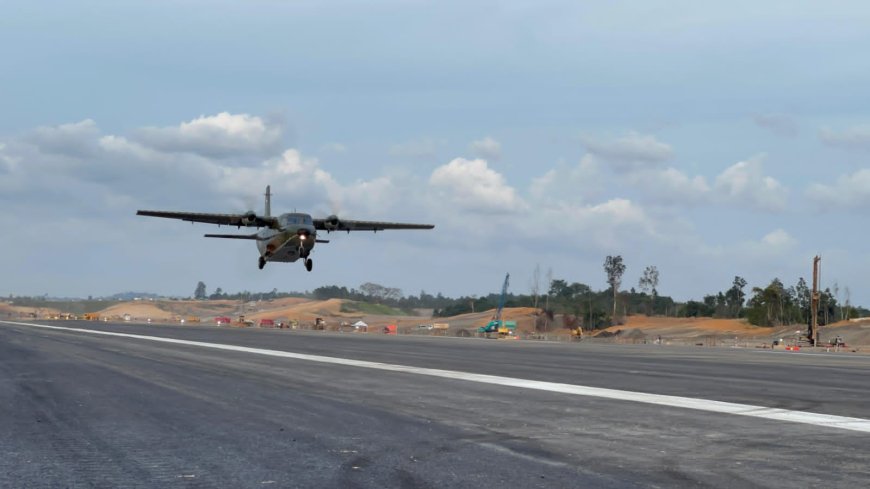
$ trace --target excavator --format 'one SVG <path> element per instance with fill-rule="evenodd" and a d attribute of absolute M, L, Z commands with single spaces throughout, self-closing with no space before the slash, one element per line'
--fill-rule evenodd
<path fill-rule="evenodd" d="M 501 293 L 498 307 L 490 322 L 485 326 L 478 327 L 478 332 L 487 337 L 494 337 L 491 335 L 495 334 L 497 338 L 512 338 L 516 336 L 516 328 L 517 326 L 515 321 L 505 321 L 502 317 L 502 313 L 505 305 L 507 292 L 509 285 L 509 272 L 505 278 Z"/>

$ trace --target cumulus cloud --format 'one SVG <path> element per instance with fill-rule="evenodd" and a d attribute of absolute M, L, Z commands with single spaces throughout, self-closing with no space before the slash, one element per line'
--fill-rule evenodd
<path fill-rule="evenodd" d="M 870 150 L 870 125 L 860 125 L 839 131 L 835 131 L 827 128 L 820 130 L 820 139 L 826 144 L 837 147 L 860 150 Z"/>
<path fill-rule="evenodd" d="M 3 143 L 0 143 L 0 168 L 3 172 L 8 173 L 12 171 L 17 167 L 19 159 L 12 157 L 5 152 L 7 145 Z"/>
<path fill-rule="evenodd" d="M 321 149 L 325 151 L 342 154 L 347 152 L 347 148 L 344 144 L 336 142 L 332 142 L 334 143 L 329 143 L 324 145 Z"/>
<path fill-rule="evenodd" d="M 653 136 L 632 132 L 624 136 L 614 139 L 602 139 L 589 136 L 581 136 L 581 142 L 589 153 L 609 163 L 616 172 L 626 173 L 657 166 L 673 157 L 673 152 L 670 145 L 660 142 Z"/>
<path fill-rule="evenodd" d="M 243 114 L 232 114 L 223 112 L 213 116 L 202 116 L 174 127 L 149 127 L 141 129 L 134 135 L 134 139 L 145 146 L 164 152 L 188 152 L 210 157 L 220 158 L 252 154 L 259 155 L 272 153 L 280 148 L 283 128 L 280 124 L 270 123 L 260 117 Z"/>
<path fill-rule="evenodd" d="M 539 202 L 585 202 L 600 195 L 601 191 L 604 187 L 604 177 L 601 173 L 599 165 L 594 157 L 588 154 L 583 156 L 577 165 L 569 167 L 561 165 L 549 170 L 542 175 L 533 179 L 530 186 L 530 196 Z"/>
<path fill-rule="evenodd" d="M 536 219 L 541 226 L 546 226 L 550 235 L 559 236 L 560 241 L 589 248 L 608 249 L 616 249 L 624 247 L 629 243 L 634 243 L 656 237 L 655 222 L 641 207 L 628 199 L 616 198 L 599 203 L 584 205 L 550 205 L 536 210 Z M 532 238 L 540 238 L 540 226 L 527 226 L 523 230 Z"/>
<path fill-rule="evenodd" d="M 389 152 L 392 156 L 405 157 L 419 159 L 432 159 L 437 155 L 437 151 L 443 142 L 428 138 L 420 139 L 392 145 Z"/>
<path fill-rule="evenodd" d="M 510 213 L 522 209 L 526 204 L 518 197 L 515 190 L 507 184 L 504 177 L 499 173 L 489 167 L 486 161 L 481 159 L 469 160 L 462 158 L 456 158 L 447 164 L 439 167 L 432 172 L 429 181 L 430 185 L 444 198 L 465 210 L 486 213 Z"/>
<path fill-rule="evenodd" d="M 486 137 L 482 139 L 473 141 L 470 145 L 469 148 L 474 156 L 487 160 L 498 160 L 501 156 L 501 144 L 496 140 L 490 137 Z"/>
<path fill-rule="evenodd" d="M 753 116 L 753 120 L 758 126 L 768 130 L 775 134 L 780 136 L 793 137 L 797 135 L 799 131 L 797 122 L 792 117 L 781 114 L 757 114 Z"/>
<path fill-rule="evenodd" d="M 49 154 L 62 155 L 76 157 L 84 157 L 92 154 L 95 149 L 94 142 L 99 133 L 99 129 L 94 121 L 89 118 L 78 122 L 63 124 L 55 126 L 41 126 L 25 136 L 23 141 L 36 147 L 41 152 Z"/>
<path fill-rule="evenodd" d="M 797 240 L 790 235 L 789 233 L 782 229 L 776 229 L 763 237 L 761 241 L 765 245 L 769 247 L 778 249 L 794 247 L 797 243 Z"/>
<path fill-rule="evenodd" d="M 636 172 L 628 176 L 629 181 L 637 187 L 641 188 L 650 200 L 658 204 L 695 204 L 707 201 L 711 195 L 711 189 L 706 180 L 703 176 L 690 177 L 676 168 L 668 167 L 669 168 Z"/>
<path fill-rule="evenodd" d="M 220 133 L 199 128 L 165 132 L 176 145 L 159 144 L 137 132 L 134 138 L 112 134 L 102 134 L 93 121 L 40 128 L 19 138 L 4 142 L 0 152 L 0 173 L 7 172 L 0 181 L 0 202 L 5 202 L 8 208 L 26 205 L 31 211 L 34 205 L 57 209 L 59 205 L 68 214 L 107 215 L 133 215 L 134 207 L 221 212 L 235 212 L 262 208 L 262 190 L 270 184 L 277 201 L 304 205 L 300 210 L 330 209 L 343 204 L 362 213 L 383 211 L 400 197 L 402 188 L 385 176 L 340 183 L 313 158 L 305 156 L 295 149 L 279 150 L 265 157 L 258 156 L 271 136 L 268 126 L 257 143 L 257 117 L 228 115 L 200 118 L 195 121 L 232 121 L 242 124 L 226 134 L 246 133 L 227 145 L 247 164 L 191 150 L 191 146 L 180 143 L 193 131 L 190 143 Z M 21 197 L 34 194 L 41 196 L 35 203 Z M 27 161 L 28 165 L 17 165 L 16 161 Z"/>
<path fill-rule="evenodd" d="M 757 209 L 771 211 L 780 211 L 786 208 L 788 192 L 786 188 L 774 178 L 763 175 L 763 156 L 758 156 L 737 163 L 728 168 L 716 177 L 714 187 L 718 198 L 726 202 L 747 205 Z"/>
<path fill-rule="evenodd" d="M 857 208 L 870 207 L 870 169 L 861 169 L 852 174 L 839 176 L 835 183 L 828 185 L 815 183 L 809 186 L 806 192 L 807 196 L 823 208 L 835 207 L 856 209 Z"/>

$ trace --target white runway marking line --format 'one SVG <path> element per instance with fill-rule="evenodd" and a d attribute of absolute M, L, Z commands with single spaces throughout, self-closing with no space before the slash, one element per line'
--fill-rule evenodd
<path fill-rule="evenodd" d="M 0 321 L 5 324 L 119 337 L 248 353 L 322 363 L 405 373 L 520 388 L 657 405 L 789 422 L 860 432 L 870 433 L 870 420 L 865 419 L 790 410 L 694 398 L 654 394 L 542 381 L 527 380 L 498 376 L 382 363 L 247 347 L 132 334 L 16 322 Z"/>

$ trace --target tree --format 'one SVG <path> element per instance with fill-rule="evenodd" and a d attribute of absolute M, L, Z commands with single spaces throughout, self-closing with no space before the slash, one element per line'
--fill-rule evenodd
<path fill-rule="evenodd" d="M 571 290 L 566 280 L 555 279 L 550 281 L 549 294 L 550 296 L 561 297 L 570 297 L 571 293 Z"/>
<path fill-rule="evenodd" d="M 639 288 L 645 293 L 650 294 L 650 311 L 648 311 L 648 315 L 654 314 L 655 295 L 657 294 L 656 286 L 658 286 L 659 278 L 659 272 L 655 266 L 647 266 L 645 269 L 639 281 Z"/>
<path fill-rule="evenodd" d="M 203 281 L 199 281 L 195 289 L 194 298 L 198 300 L 204 300 L 207 298 L 206 287 Z"/>
<path fill-rule="evenodd" d="M 804 324 L 809 324 L 811 313 L 811 292 L 804 278 L 800 277 L 795 287 L 795 299 L 796 305 L 800 312 L 800 321 Z"/>
<path fill-rule="evenodd" d="M 219 299 L 223 298 L 223 291 L 221 287 L 217 287 L 214 293 L 209 296 L 209 299 L 216 300 L 214 299 Z"/>
<path fill-rule="evenodd" d="M 752 324 L 763 326 L 775 326 L 784 324 L 788 321 L 785 315 L 785 290 L 781 281 L 775 277 L 767 287 L 763 288 L 757 287 L 753 288 L 753 296 L 749 301 L 749 310 L 747 316 L 748 320 Z"/>
<path fill-rule="evenodd" d="M 607 282 L 611 286 L 613 293 L 613 306 L 611 320 L 615 321 L 616 316 L 617 296 L 618 289 L 621 283 L 621 279 L 626 267 L 623 263 L 621 255 L 613 256 L 608 255 L 605 260 L 604 267 L 607 277 Z"/>
<path fill-rule="evenodd" d="M 747 284 L 746 280 L 739 276 L 735 276 L 731 288 L 726 292 L 725 296 L 727 305 L 732 317 L 740 317 L 740 312 L 744 304 L 745 294 L 743 290 Z"/>
<path fill-rule="evenodd" d="M 843 309 L 845 313 L 844 315 L 844 319 L 852 319 L 851 310 L 851 293 L 850 289 L 847 285 L 845 288 L 845 301 Z"/>
<path fill-rule="evenodd" d="M 535 268 L 532 275 L 531 282 L 531 292 L 533 296 L 534 308 L 537 309 L 539 292 L 540 292 L 540 275 L 541 273 L 539 264 L 536 264 Z"/>
<path fill-rule="evenodd" d="M 377 300 L 385 298 L 386 294 L 386 288 L 379 284 L 368 282 L 361 285 L 360 289 L 362 293 Z"/>

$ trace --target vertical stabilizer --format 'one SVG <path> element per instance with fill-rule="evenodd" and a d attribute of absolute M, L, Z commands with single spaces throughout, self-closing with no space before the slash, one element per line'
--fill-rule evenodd
<path fill-rule="evenodd" d="M 271 198 L 270 185 L 267 185 L 266 189 L 265 198 L 265 218 L 270 218 L 271 216 Z"/>

